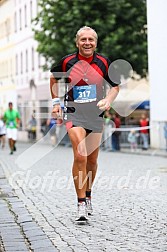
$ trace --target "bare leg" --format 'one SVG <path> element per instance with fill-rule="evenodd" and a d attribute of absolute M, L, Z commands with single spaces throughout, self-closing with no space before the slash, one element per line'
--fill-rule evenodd
<path fill-rule="evenodd" d="M 2 148 L 6 147 L 5 146 L 5 135 L 3 135 L 2 138 Z"/>
<path fill-rule="evenodd" d="M 13 139 L 11 138 L 9 138 L 9 145 L 11 152 L 13 149 Z"/>
<path fill-rule="evenodd" d="M 69 137 L 71 141 L 74 155 L 73 169 L 72 170 L 74 182 L 75 187 L 78 198 L 85 198 L 86 196 L 85 192 L 86 190 L 86 182 L 87 178 L 86 177 L 87 173 L 86 170 L 87 156 L 85 155 L 86 149 L 86 147 L 84 139 L 86 136 L 86 132 L 83 128 L 79 127 L 74 127 L 70 129 L 69 128 L 68 133 Z M 78 149 L 78 145 L 79 147 L 79 152 Z M 82 140 L 82 144 L 80 144 L 81 142 Z M 84 153 L 84 155 L 81 154 Z"/>
<path fill-rule="evenodd" d="M 88 153 L 92 153 L 87 156 L 87 163 L 86 167 L 88 180 L 87 179 L 87 184 L 86 191 L 91 191 L 92 186 L 96 175 L 97 169 L 97 161 L 99 150 L 100 142 L 101 144 L 102 133 L 90 133 L 86 139 L 86 144 Z"/>
<path fill-rule="evenodd" d="M 13 150 L 16 151 L 16 146 L 15 148 L 16 140 L 13 140 Z"/>

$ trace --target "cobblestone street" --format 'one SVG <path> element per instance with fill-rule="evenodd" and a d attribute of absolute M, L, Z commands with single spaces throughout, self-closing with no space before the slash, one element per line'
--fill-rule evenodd
<path fill-rule="evenodd" d="M 128 153 L 116 153 L 100 151 L 98 172 L 92 192 L 92 200 L 94 212 L 87 225 L 77 225 L 75 221 L 77 201 L 75 194 L 71 171 L 73 157 L 71 148 L 61 146 L 54 148 L 46 144 L 37 144 L 32 146 L 25 143 L 18 143 L 18 150 L 13 155 L 9 155 L 8 147 L 0 153 L 0 251 L 12 252 L 19 251 L 51 252 L 58 251 L 66 252 L 71 251 L 81 252 L 86 251 L 101 251 L 114 252 L 118 251 L 127 252 L 163 252 L 167 251 L 167 199 L 166 195 L 167 191 L 167 157 L 148 155 L 140 155 Z"/>

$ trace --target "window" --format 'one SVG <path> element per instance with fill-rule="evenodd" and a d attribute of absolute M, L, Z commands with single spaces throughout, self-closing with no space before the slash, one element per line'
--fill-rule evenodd
<path fill-rule="evenodd" d="M 18 75 L 18 55 L 16 53 L 15 63 L 16 75 Z"/>
<path fill-rule="evenodd" d="M 38 0 L 36 0 L 36 16 L 38 13 Z"/>
<path fill-rule="evenodd" d="M 32 1 L 30 1 L 30 15 L 32 21 L 33 14 L 33 10 Z"/>
<path fill-rule="evenodd" d="M 21 61 L 21 65 L 20 70 L 21 68 L 21 75 L 23 72 L 23 55 L 21 51 L 21 56 L 20 57 Z"/>
<path fill-rule="evenodd" d="M 5 34 L 8 40 L 9 40 L 9 35 L 11 31 L 11 27 L 10 20 L 8 17 L 5 21 Z"/>
<path fill-rule="evenodd" d="M 20 30 L 22 30 L 22 19 L 21 15 L 22 15 L 21 9 L 20 8 L 19 13 L 20 25 Z"/>
<path fill-rule="evenodd" d="M 27 27 L 27 6 L 25 4 L 24 9 L 24 10 L 25 16 L 24 14 L 25 18 L 25 27 Z"/>
<path fill-rule="evenodd" d="M 28 72 L 28 50 L 26 50 L 26 72 Z"/>
<path fill-rule="evenodd" d="M 17 32 L 17 13 L 15 11 L 15 15 L 14 19 L 15 25 L 14 23 L 15 27 L 15 32 Z"/>
<path fill-rule="evenodd" d="M 39 69 L 41 66 L 41 57 L 39 53 L 38 55 L 38 65 Z"/>

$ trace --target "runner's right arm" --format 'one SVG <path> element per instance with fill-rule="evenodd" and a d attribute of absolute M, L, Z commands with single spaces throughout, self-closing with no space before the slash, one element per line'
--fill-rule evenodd
<path fill-rule="evenodd" d="M 62 110 L 60 104 L 60 98 L 58 96 L 58 81 L 54 78 L 53 74 L 51 74 L 50 79 L 50 89 L 52 100 L 53 109 L 52 110 L 52 114 L 53 118 L 58 118 L 62 116 Z"/>

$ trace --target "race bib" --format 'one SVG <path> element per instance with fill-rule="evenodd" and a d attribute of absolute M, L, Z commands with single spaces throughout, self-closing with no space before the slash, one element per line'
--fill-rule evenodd
<path fill-rule="evenodd" d="M 97 97 L 96 90 L 96 85 L 92 84 L 93 85 L 78 86 L 74 86 L 73 89 L 73 94 L 74 102 L 79 103 L 86 103 L 94 101 L 96 101 Z"/>
<path fill-rule="evenodd" d="M 14 122 L 10 121 L 12 122 L 9 122 L 9 126 L 12 127 L 14 127 Z"/>

